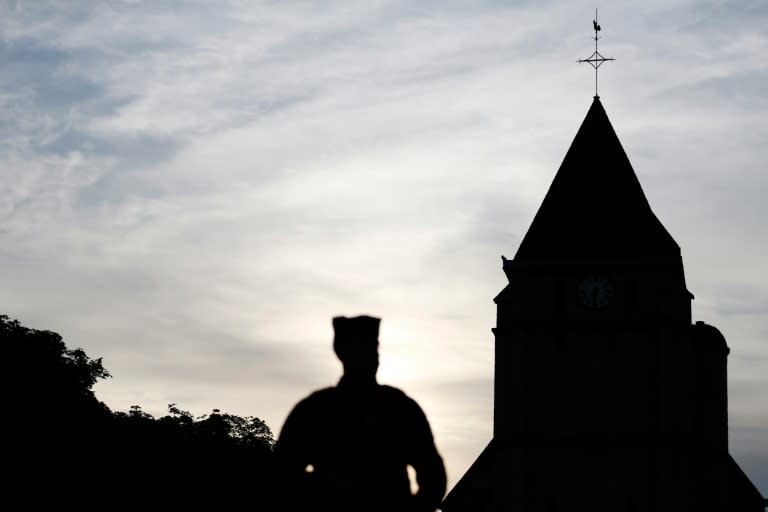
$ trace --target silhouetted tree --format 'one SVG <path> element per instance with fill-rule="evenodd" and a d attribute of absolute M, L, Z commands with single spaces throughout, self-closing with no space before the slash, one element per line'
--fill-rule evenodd
<path fill-rule="evenodd" d="M 53 503 L 63 507 L 76 504 L 81 511 L 98 508 L 108 481 L 108 462 L 105 447 L 105 436 L 111 421 L 111 411 L 96 398 L 91 388 L 99 380 L 110 376 L 100 359 L 90 359 L 82 349 L 69 350 L 57 333 L 28 328 L 4 315 L 0 315 L 0 335 L 4 360 L 3 376 L 7 399 L 5 405 L 9 414 L 5 419 L 6 443 L 4 458 L 12 472 L 8 488 L 22 499 L 27 510 L 41 509 Z"/>
<path fill-rule="evenodd" d="M 128 412 L 113 412 L 95 397 L 92 389 L 97 380 L 111 377 L 100 359 L 90 359 L 82 349 L 68 349 L 58 333 L 30 329 L 4 315 L 0 315 L 0 341 L 4 359 L 3 375 L 6 392 L 4 426 L 6 431 L 4 460 L 10 473 L 3 501 L 15 503 L 23 510 L 181 510 L 188 511 L 246 505 L 252 510 L 260 510 L 260 498 L 266 494 L 266 477 L 274 440 L 270 428 L 259 418 L 223 414 L 215 408 L 211 414 L 197 417 L 173 404 L 169 405 L 167 415 L 157 419 L 133 405 Z"/>
<path fill-rule="evenodd" d="M 156 419 L 137 406 L 132 406 L 130 412 L 116 412 L 115 460 L 119 462 L 117 485 L 119 489 L 115 505 L 118 510 L 132 510 L 137 499 L 145 511 L 166 509 L 191 510 L 247 504 L 255 510 L 254 502 L 265 495 L 265 481 L 274 443 L 272 432 L 263 421 L 255 417 L 241 417 L 230 414 L 223 414 L 216 408 L 211 414 L 197 417 L 173 404 L 169 404 L 168 415 Z"/>

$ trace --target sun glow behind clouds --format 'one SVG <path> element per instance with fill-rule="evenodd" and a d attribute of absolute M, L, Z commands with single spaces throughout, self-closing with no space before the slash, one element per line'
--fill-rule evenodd
<path fill-rule="evenodd" d="M 406 329 L 394 319 L 384 319 L 381 324 L 380 335 L 380 365 L 377 379 L 381 382 L 407 389 L 412 384 L 419 381 L 422 376 L 415 355 L 413 339 L 417 334 Z"/>

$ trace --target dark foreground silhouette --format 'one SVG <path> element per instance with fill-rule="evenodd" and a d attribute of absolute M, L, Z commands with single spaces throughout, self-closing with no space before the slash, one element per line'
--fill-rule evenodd
<path fill-rule="evenodd" d="M 513 259 L 501 258 L 507 286 L 493 299 L 496 305 L 493 439 L 440 505 L 444 512 L 570 511 L 607 512 L 764 512 L 763 497 L 728 452 L 727 358 L 730 350 L 722 333 L 714 326 L 692 319 L 692 293 L 688 290 L 680 247 L 652 210 L 639 181 L 599 98 L 595 98 Z"/>
<path fill-rule="evenodd" d="M 10 510 L 145 511 L 178 511 L 219 510 L 240 506 L 256 511 L 268 509 L 268 474 L 271 462 L 273 438 L 269 428 L 260 418 L 235 416 L 214 410 L 212 414 L 196 417 L 172 404 L 167 415 L 156 419 L 135 406 L 128 412 L 113 412 L 94 395 L 92 387 L 98 380 L 111 377 L 99 359 L 90 359 L 82 349 L 68 349 L 58 333 L 27 328 L 0 314 L 0 338 L 4 359 L 3 465 L 4 469 L 3 501 Z"/>
<path fill-rule="evenodd" d="M 397 388 L 377 384 L 379 319 L 366 316 L 352 318 L 334 317 L 334 350 L 343 364 L 344 373 L 337 386 L 319 390 L 300 402 L 288 416 L 274 449 L 279 509 L 287 511 L 316 510 L 370 512 L 433 512 L 446 491 L 446 477 L 443 462 L 436 449 L 428 422 L 419 405 Z M 412 495 L 407 469 L 410 465 L 415 472 L 418 491 Z"/>

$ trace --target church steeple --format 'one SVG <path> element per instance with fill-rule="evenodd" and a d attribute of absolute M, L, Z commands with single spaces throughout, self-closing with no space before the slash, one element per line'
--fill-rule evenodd
<path fill-rule="evenodd" d="M 496 301 L 493 439 L 440 506 L 446 512 L 529 510 L 595 510 L 747 512 L 762 510 L 763 499 L 728 453 L 726 342 L 717 329 L 699 322 L 691 326 L 691 296 L 686 287 L 680 248 L 653 213 L 636 176 L 599 99 L 595 99 L 514 258 L 502 263 L 508 282 Z"/>
<path fill-rule="evenodd" d="M 605 260 L 622 261 L 631 260 L 680 261 L 680 248 L 652 211 L 629 161 L 599 99 L 595 97 L 593 102 L 514 258 L 514 262 L 551 261 L 588 261 Z"/>
<path fill-rule="evenodd" d="M 501 259 L 508 283 L 496 297 L 493 439 L 440 506 L 446 512 L 529 510 L 592 510 L 752 512 L 763 509 L 764 500 L 728 453 L 726 343 L 718 330 L 701 322 L 691 325 L 691 295 L 686 286 L 680 247 L 655 216 L 597 94 L 597 68 L 607 60 L 596 49 L 600 28 L 595 14 L 595 52 L 586 61 L 596 70 L 596 90 L 593 102 L 513 260 Z"/>

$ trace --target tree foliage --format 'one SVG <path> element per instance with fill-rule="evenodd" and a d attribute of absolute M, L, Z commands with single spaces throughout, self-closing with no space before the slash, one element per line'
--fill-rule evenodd
<path fill-rule="evenodd" d="M 69 350 L 56 332 L 30 329 L 4 315 L 0 315 L 0 337 L 5 362 L 3 373 L 12 421 L 6 421 L 6 449 L 4 455 L 13 471 L 9 488 L 25 493 L 25 500 L 30 510 L 43 509 L 54 496 L 60 496 L 63 505 L 77 496 L 73 491 L 85 482 L 84 475 L 93 475 L 88 482 L 94 487 L 93 496 L 105 489 L 109 481 L 104 471 L 110 464 L 103 448 L 111 423 L 111 410 L 94 396 L 92 389 L 97 380 L 110 377 L 100 359 L 90 359 L 82 349 Z M 45 488 L 46 492 L 39 492 L 39 487 Z"/>
<path fill-rule="evenodd" d="M 274 438 L 265 422 L 254 416 L 241 417 L 214 409 L 211 414 L 196 417 L 174 404 L 168 405 L 168 414 L 157 419 L 136 405 L 127 412 L 113 412 L 95 396 L 92 389 L 97 381 L 111 377 L 100 358 L 92 359 L 80 348 L 68 349 L 58 333 L 28 328 L 4 315 L 0 315 L 0 339 L 5 356 L 4 379 L 10 396 L 7 443 L 7 460 L 13 469 L 10 486 L 30 511 L 54 506 L 58 509 L 99 510 L 199 510 L 203 508 L 248 504 L 253 509 L 260 509 L 253 497 L 264 491 Z"/>
<path fill-rule="evenodd" d="M 115 476 L 123 497 L 140 495 L 145 500 L 151 501 L 157 508 L 174 507 L 180 509 L 232 506 L 251 502 L 260 486 L 263 496 L 274 440 L 270 428 L 257 417 L 241 417 L 231 414 L 223 414 L 215 408 L 211 414 L 197 417 L 173 404 L 169 404 L 167 415 L 156 419 L 138 406 L 132 406 L 129 412 L 116 412 L 115 447 L 114 459 L 118 461 L 119 474 Z M 133 508 L 131 500 L 124 499 L 116 503 L 117 510 L 129 510 Z M 191 492 L 178 493 L 181 488 Z"/>
<path fill-rule="evenodd" d="M 3 341 L 3 349 L 6 359 L 5 377 L 18 386 L 23 385 L 25 394 L 38 393 L 37 399 L 49 401 L 54 397 L 72 400 L 92 402 L 96 399 L 91 388 L 100 379 L 110 378 L 110 374 L 103 366 L 101 358 L 90 359 L 81 348 L 68 350 L 60 335 L 51 331 L 43 331 L 24 327 L 16 320 L 11 320 L 7 315 L 0 315 L 0 337 Z"/>

